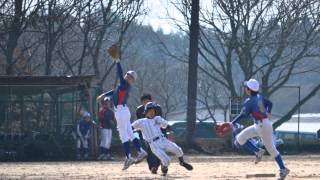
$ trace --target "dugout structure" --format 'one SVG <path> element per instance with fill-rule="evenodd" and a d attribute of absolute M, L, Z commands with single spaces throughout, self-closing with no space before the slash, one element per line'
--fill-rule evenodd
<path fill-rule="evenodd" d="M 74 148 L 74 141 L 70 135 L 74 126 L 79 119 L 80 111 L 85 110 L 92 112 L 92 96 L 91 83 L 93 76 L 61 76 L 57 77 L 47 76 L 24 76 L 20 77 L 4 76 L 0 76 L 0 161 L 11 160 L 59 160 L 70 159 L 73 154 Z"/>

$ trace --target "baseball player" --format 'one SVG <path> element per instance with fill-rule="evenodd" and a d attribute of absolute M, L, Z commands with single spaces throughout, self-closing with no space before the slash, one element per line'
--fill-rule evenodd
<path fill-rule="evenodd" d="M 100 136 L 101 140 L 100 145 L 100 154 L 98 158 L 100 160 L 111 160 L 110 149 L 111 142 L 112 136 L 112 129 L 111 125 L 112 121 L 115 121 L 114 113 L 110 106 L 110 97 L 105 97 L 102 102 L 102 106 L 103 107 L 99 108 L 98 117 L 100 125 Z"/>
<path fill-rule="evenodd" d="M 135 137 L 132 129 L 130 120 L 131 116 L 127 103 L 131 87 L 137 79 L 137 75 L 135 71 L 130 70 L 123 76 L 122 66 L 121 68 L 120 59 L 116 61 L 117 71 L 117 75 L 120 79 L 120 83 L 117 88 L 108 92 L 102 94 L 96 99 L 100 100 L 107 96 L 111 96 L 113 101 L 114 107 L 114 111 L 117 124 L 117 129 L 119 133 L 120 139 L 123 145 L 124 153 L 125 151 L 126 159 L 124 164 L 123 171 L 130 167 L 132 164 L 141 162 L 147 155 L 147 154 L 141 146 L 139 140 Z M 130 145 L 130 139 L 134 145 L 138 152 L 138 155 L 136 159 L 131 158 Z"/>
<path fill-rule="evenodd" d="M 262 140 L 265 147 L 269 153 L 276 161 L 280 169 L 280 179 L 284 179 L 289 173 L 289 169 L 285 166 L 281 156 L 277 150 L 274 144 L 273 139 L 273 130 L 272 123 L 269 119 L 270 115 L 271 117 L 272 104 L 271 102 L 259 94 L 259 85 L 258 81 L 254 79 L 250 79 L 244 83 L 245 87 L 245 92 L 249 97 L 245 101 L 241 113 L 231 122 L 235 126 L 241 119 L 250 115 L 253 117 L 255 124 L 246 128 L 237 135 L 235 143 L 237 147 L 243 146 L 251 152 L 255 153 L 256 157 L 256 163 L 261 162 L 262 157 L 265 152 L 265 150 L 257 147 L 256 145 L 252 143 L 251 138 L 259 136 Z"/>
<path fill-rule="evenodd" d="M 144 147 L 148 154 L 147 159 L 148 166 L 151 173 L 156 174 L 158 169 L 160 165 L 160 159 L 152 153 L 150 147 L 147 142 L 143 143 L 144 142 L 143 137 L 141 131 L 138 131 L 141 141 L 142 145 L 146 145 Z M 143 94 L 140 99 L 142 105 L 138 106 L 136 110 L 136 115 L 137 119 L 140 119 L 145 118 L 144 110 L 145 106 L 148 102 L 152 102 L 152 98 L 150 94 Z M 156 104 L 156 116 L 161 116 L 162 118 L 162 110 L 160 106 L 161 105 Z M 162 128 L 161 129 L 161 130 L 164 136 L 166 136 L 166 129 Z"/>
<path fill-rule="evenodd" d="M 91 117 L 89 113 L 88 112 L 84 112 L 86 113 L 83 113 L 81 120 L 77 123 L 76 128 L 73 132 L 73 136 L 76 140 L 77 153 L 76 157 L 79 161 L 81 158 L 81 151 L 83 147 L 84 160 L 89 158 L 89 141 L 88 143 L 91 133 L 91 128 L 93 124 L 91 120 Z"/>
<path fill-rule="evenodd" d="M 174 143 L 168 140 L 163 134 L 159 128 L 165 128 L 168 126 L 168 122 L 159 116 L 155 116 L 156 114 L 156 109 L 157 105 L 151 101 L 145 105 L 145 114 L 146 118 L 140 119 L 132 123 L 132 127 L 138 130 L 141 130 L 143 137 L 149 144 L 152 151 L 161 161 L 161 165 L 162 165 L 161 169 L 164 175 L 166 175 L 168 171 L 168 167 L 170 162 L 170 158 L 166 152 L 170 152 L 174 154 L 178 157 L 180 165 L 184 167 L 188 170 L 192 170 L 194 168 L 190 164 L 186 163 L 183 158 L 183 152 L 181 148 Z"/>

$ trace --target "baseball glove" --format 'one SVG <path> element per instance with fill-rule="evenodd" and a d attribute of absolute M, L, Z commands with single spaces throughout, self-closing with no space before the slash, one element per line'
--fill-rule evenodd
<path fill-rule="evenodd" d="M 118 62 L 120 61 L 120 48 L 117 44 L 113 44 L 112 46 L 107 49 L 109 50 L 107 50 L 110 56 L 112 57 L 113 61 Z"/>
<path fill-rule="evenodd" d="M 232 123 L 220 123 L 222 124 L 218 124 L 215 126 L 216 134 L 220 137 L 224 137 L 228 135 L 232 132 L 233 128 L 233 127 Z"/>

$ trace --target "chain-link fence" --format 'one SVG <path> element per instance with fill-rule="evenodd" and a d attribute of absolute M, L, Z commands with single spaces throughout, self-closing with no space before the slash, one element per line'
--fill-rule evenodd
<path fill-rule="evenodd" d="M 80 109 L 89 109 L 88 92 L 87 85 L 90 81 L 91 77 L 84 77 L 75 79 L 47 77 L 38 78 L 34 77 L 32 79 L 20 77 L 10 81 L 2 77 L 0 85 L 0 160 L 33 160 L 56 159 L 68 159 L 73 153 L 75 147 L 74 142 L 71 136 L 71 132 L 79 118 Z"/>

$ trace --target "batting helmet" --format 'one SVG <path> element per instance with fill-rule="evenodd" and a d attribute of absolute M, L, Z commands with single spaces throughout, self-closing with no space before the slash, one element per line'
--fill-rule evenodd
<path fill-rule="evenodd" d="M 156 103 L 152 102 L 148 102 L 145 106 L 144 110 L 144 114 L 145 114 L 149 111 L 148 110 L 152 109 L 156 109 L 157 105 Z"/>

